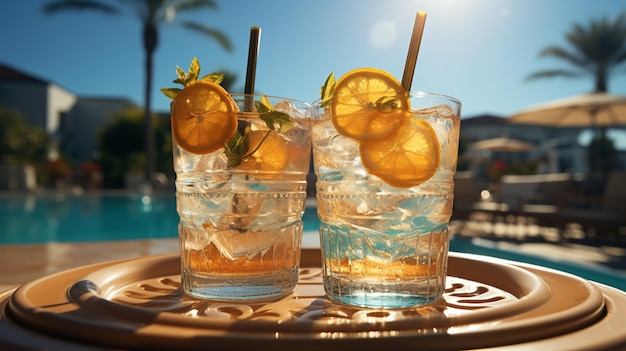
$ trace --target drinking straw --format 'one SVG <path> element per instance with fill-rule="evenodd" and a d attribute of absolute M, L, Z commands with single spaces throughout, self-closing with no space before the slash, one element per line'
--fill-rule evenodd
<path fill-rule="evenodd" d="M 250 94 L 254 94 L 255 86 L 255 80 L 257 59 L 259 47 L 261 29 L 259 27 L 253 26 L 250 31 L 250 37 L 248 58 L 244 91 L 245 96 L 244 101 L 244 110 L 252 113 L 254 105 L 254 97 Z M 241 123 L 239 127 L 243 130 L 245 129 L 246 123 Z"/>
<path fill-rule="evenodd" d="M 406 91 L 410 91 L 414 74 L 418 54 L 426 19 L 426 12 L 418 11 L 416 15 L 414 26 L 408 52 L 401 84 Z"/>
<path fill-rule="evenodd" d="M 245 84 L 244 91 L 245 94 L 254 94 L 255 79 L 257 59 L 259 47 L 260 36 L 261 28 L 254 26 L 251 27 L 249 49 L 247 67 Z"/>

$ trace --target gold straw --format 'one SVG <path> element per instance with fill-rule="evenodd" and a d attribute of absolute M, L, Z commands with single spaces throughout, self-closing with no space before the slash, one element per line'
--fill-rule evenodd
<path fill-rule="evenodd" d="M 420 46 L 426 19 L 426 12 L 419 11 L 416 16 L 414 26 L 410 43 L 404 71 L 402 81 L 402 86 L 407 92 L 411 90 L 411 87 Z"/>

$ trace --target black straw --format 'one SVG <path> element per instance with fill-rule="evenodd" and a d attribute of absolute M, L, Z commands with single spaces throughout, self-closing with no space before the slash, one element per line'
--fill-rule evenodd
<path fill-rule="evenodd" d="M 261 28 L 254 26 L 251 27 L 249 48 L 247 68 L 245 85 L 244 90 L 244 94 L 254 94 L 256 69 L 258 52 L 259 48 L 260 36 Z"/>

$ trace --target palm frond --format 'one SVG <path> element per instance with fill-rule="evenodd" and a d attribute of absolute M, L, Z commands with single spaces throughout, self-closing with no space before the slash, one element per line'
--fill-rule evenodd
<path fill-rule="evenodd" d="M 192 9 L 205 8 L 203 7 L 217 9 L 218 5 L 216 1 L 212 0 L 187 0 L 185 1 L 177 1 L 172 4 L 177 11 L 183 11 Z"/>
<path fill-rule="evenodd" d="M 580 72 L 573 71 L 567 70 L 563 70 L 556 69 L 552 70 L 548 70 L 540 71 L 534 73 L 527 76 L 526 80 L 531 80 L 543 78 L 563 77 L 566 78 L 578 78 L 584 75 Z"/>
<path fill-rule="evenodd" d="M 560 59 L 566 61 L 575 66 L 584 66 L 588 63 L 585 58 L 580 56 L 575 52 L 571 52 L 564 48 L 556 46 L 550 46 L 543 49 L 539 54 L 540 57 L 550 57 Z"/>
<path fill-rule="evenodd" d="M 181 24 L 186 28 L 195 31 L 213 38 L 227 51 L 232 52 L 233 48 L 232 44 L 226 35 L 221 31 L 217 29 L 213 28 L 207 27 L 198 23 L 189 21 L 185 21 Z"/>
<path fill-rule="evenodd" d="M 59 0 L 57 1 L 53 1 L 44 5 L 43 9 L 44 13 L 54 13 L 62 11 L 74 10 L 78 11 L 89 10 L 97 11 L 106 14 L 117 14 L 121 11 L 117 8 L 100 1 L 84 0 Z"/>

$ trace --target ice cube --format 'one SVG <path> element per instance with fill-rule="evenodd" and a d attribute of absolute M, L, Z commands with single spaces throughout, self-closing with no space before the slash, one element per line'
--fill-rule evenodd
<path fill-rule="evenodd" d="M 224 170 L 228 168 L 227 163 L 227 158 L 225 154 L 221 148 L 220 150 L 207 154 L 201 155 L 196 159 L 196 163 L 193 170 L 197 172 L 203 172 L 215 170 Z"/>
<path fill-rule="evenodd" d="M 263 253 L 269 249 L 274 244 L 275 238 L 270 232 L 257 232 L 241 231 L 233 229 L 229 230 L 217 230 L 214 228 L 205 228 L 214 245 L 216 246 L 223 256 L 233 261 L 241 257 L 252 257 L 258 254 Z"/>
<path fill-rule="evenodd" d="M 297 108 L 292 102 L 288 101 L 283 101 L 276 103 L 274 106 L 274 110 L 279 112 L 283 112 L 287 114 L 293 118 L 303 118 L 308 117 L 307 111 L 304 111 Z"/>
<path fill-rule="evenodd" d="M 212 170 L 226 169 L 227 158 L 222 149 L 206 154 L 195 154 L 184 150 L 176 145 L 175 144 L 173 149 L 174 161 L 174 168 L 177 173 L 202 172 Z"/>

